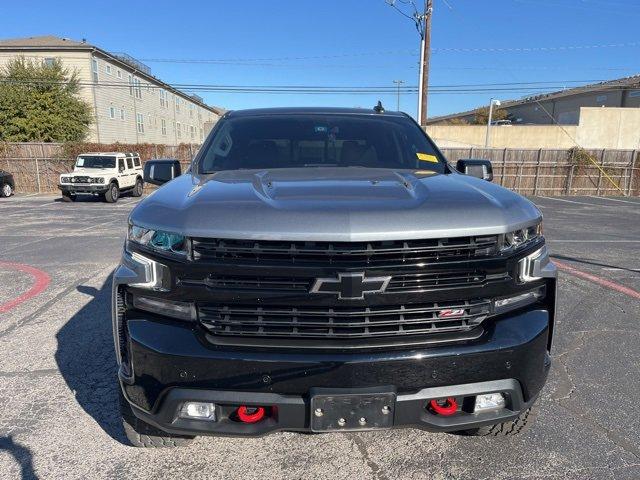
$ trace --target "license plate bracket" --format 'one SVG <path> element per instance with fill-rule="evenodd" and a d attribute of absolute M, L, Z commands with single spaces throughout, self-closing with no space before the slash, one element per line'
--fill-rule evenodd
<path fill-rule="evenodd" d="M 392 427 L 395 408 L 396 393 L 388 392 L 338 393 L 326 393 L 313 395 L 310 402 L 311 430 L 315 432 L 342 431 L 357 431 L 381 429 L 387 429 Z"/>

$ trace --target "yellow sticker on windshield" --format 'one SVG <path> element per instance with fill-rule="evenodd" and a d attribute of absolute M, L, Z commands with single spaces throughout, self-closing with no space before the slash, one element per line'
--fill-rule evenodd
<path fill-rule="evenodd" d="M 438 163 L 438 160 L 436 156 L 429 154 L 428 154 L 417 152 L 416 155 L 419 160 L 434 163 Z"/>

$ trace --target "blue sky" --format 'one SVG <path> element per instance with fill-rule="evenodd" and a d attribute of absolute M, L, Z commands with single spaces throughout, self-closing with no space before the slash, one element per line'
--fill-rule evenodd
<path fill-rule="evenodd" d="M 411 22 L 397 13 L 382 0 L 211 0 L 206 2 L 130 1 L 97 2 L 94 8 L 85 1 L 49 1 L 5 2 L 0 19 L 0 35 L 4 38 L 51 34 L 87 41 L 109 51 L 127 53 L 139 59 L 187 59 L 224 61 L 201 64 L 146 61 L 155 75 L 169 83 L 241 85 L 390 86 L 394 79 L 401 79 L 411 86 L 417 86 L 419 37 Z M 431 73 L 430 84 L 434 87 L 446 85 L 524 82 L 548 82 L 552 87 L 575 86 L 570 82 L 610 79 L 640 73 L 638 26 L 640 19 L 640 2 L 636 0 L 484 0 L 434 0 Z M 396 94 L 346 94 L 316 95 L 200 92 L 208 103 L 231 109 L 285 105 L 373 106 L 379 98 L 389 108 L 395 108 Z M 490 97 L 518 98 L 534 90 L 512 92 L 434 93 L 429 99 L 429 116 L 463 110 L 488 103 Z M 414 93 L 401 97 L 401 109 L 415 115 L 417 99 Z M 583 47 L 557 50 L 516 50 L 534 47 Z M 584 47 L 623 43 L 618 47 Z"/>

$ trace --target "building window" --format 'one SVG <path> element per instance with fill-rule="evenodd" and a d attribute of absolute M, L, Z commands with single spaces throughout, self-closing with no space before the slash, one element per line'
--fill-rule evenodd
<path fill-rule="evenodd" d="M 191 139 L 194 139 L 195 137 L 195 129 L 193 125 L 191 125 L 190 128 L 190 135 Z"/>
<path fill-rule="evenodd" d="M 140 133 L 144 133 L 144 118 L 143 114 L 137 112 L 136 117 L 136 122 L 137 132 Z"/>
<path fill-rule="evenodd" d="M 176 96 L 175 99 L 175 108 L 177 113 L 181 112 L 180 111 L 180 106 L 181 100 L 180 98 Z"/>
<path fill-rule="evenodd" d="M 119 69 L 117 69 L 117 76 L 120 80 L 122 77 L 122 71 Z"/>
<path fill-rule="evenodd" d="M 139 79 L 135 78 L 134 79 L 134 94 L 135 98 L 142 99 L 142 94 L 141 83 Z"/>
<path fill-rule="evenodd" d="M 176 125 L 176 134 L 177 138 L 181 138 L 181 126 L 180 122 L 177 122 Z"/>
<path fill-rule="evenodd" d="M 111 106 L 109 108 L 109 118 L 114 119 L 116 114 L 115 111 L 115 107 Z"/>
<path fill-rule="evenodd" d="M 193 108 L 194 108 L 193 104 L 189 104 L 189 117 L 192 118 L 193 118 Z"/>
<path fill-rule="evenodd" d="M 48 57 L 44 59 L 44 65 L 47 67 L 53 67 L 55 63 L 55 58 L 49 57 Z"/>
<path fill-rule="evenodd" d="M 108 75 L 112 75 L 112 68 L 110 64 L 106 64 L 105 67 L 105 71 Z"/>
<path fill-rule="evenodd" d="M 161 120 L 161 134 L 164 136 L 166 136 L 167 132 L 166 127 L 166 121 L 163 117 Z"/>
<path fill-rule="evenodd" d="M 125 108 L 123 105 L 122 108 L 120 111 L 120 118 L 121 120 L 125 120 Z"/>
<path fill-rule="evenodd" d="M 167 104 L 166 91 L 160 89 L 159 93 L 160 99 L 160 106 L 164 108 L 168 107 L 167 106 Z"/>
<path fill-rule="evenodd" d="M 201 126 L 199 130 L 200 132 L 200 140 L 203 141 L 204 139 L 203 129 Z"/>
<path fill-rule="evenodd" d="M 129 93 L 132 97 L 134 93 L 133 84 L 133 78 L 131 74 L 128 75 L 129 91 Z"/>
<path fill-rule="evenodd" d="M 97 83 L 98 81 L 98 62 L 96 59 L 92 59 L 92 71 L 93 81 Z"/>

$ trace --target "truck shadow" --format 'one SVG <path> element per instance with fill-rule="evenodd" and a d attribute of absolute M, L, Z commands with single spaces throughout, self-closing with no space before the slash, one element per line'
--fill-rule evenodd
<path fill-rule="evenodd" d="M 30 449 L 16 442 L 11 435 L 0 437 L 0 452 L 5 451 L 13 457 L 20 466 L 20 478 L 23 480 L 37 480 L 38 478 L 34 470 L 33 463 L 33 455 Z"/>
<path fill-rule="evenodd" d="M 58 345 L 55 357 L 60 372 L 79 404 L 98 424 L 110 437 L 128 446 L 120 421 L 116 360 L 112 337 L 111 316 L 111 274 L 99 290 L 93 287 L 79 286 L 77 291 L 93 296 L 92 300 L 73 316 L 56 334 Z"/>

